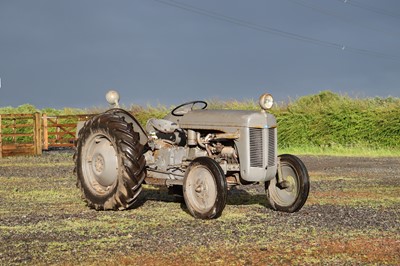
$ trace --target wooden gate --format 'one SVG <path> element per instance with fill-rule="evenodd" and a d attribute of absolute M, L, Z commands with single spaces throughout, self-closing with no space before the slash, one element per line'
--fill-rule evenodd
<path fill-rule="evenodd" d="M 0 115 L 0 158 L 4 156 L 23 155 L 40 155 L 42 152 L 41 121 L 41 117 L 39 112 L 34 114 L 12 114 Z"/>
<path fill-rule="evenodd" d="M 76 136 L 76 129 L 78 121 L 86 121 L 94 114 L 74 115 L 49 116 L 45 114 L 36 113 L 34 114 L 0 114 L 0 158 L 4 156 L 27 155 L 40 155 L 43 150 L 48 150 L 52 148 L 69 147 L 73 147 Z"/>
<path fill-rule="evenodd" d="M 92 117 L 92 114 L 78 115 L 71 115 L 49 116 L 43 113 L 42 117 L 43 139 L 43 150 L 47 150 L 51 148 L 68 147 L 73 147 L 76 136 L 76 129 L 78 121 L 85 121 Z"/>

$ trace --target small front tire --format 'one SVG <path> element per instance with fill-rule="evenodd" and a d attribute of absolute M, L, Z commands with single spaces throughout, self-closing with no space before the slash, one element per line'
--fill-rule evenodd
<path fill-rule="evenodd" d="M 220 216 L 225 207 L 227 198 L 227 184 L 225 176 L 219 164 L 209 157 L 199 157 L 192 161 L 185 173 L 183 189 L 184 200 L 189 211 L 195 218 L 206 219 L 214 219 Z"/>
<path fill-rule="evenodd" d="M 288 154 L 279 155 L 280 159 L 280 164 L 282 176 L 284 183 L 283 185 L 278 184 L 278 174 L 273 180 L 265 182 L 265 187 L 267 196 L 268 204 L 274 210 L 291 213 L 299 211 L 305 203 L 308 197 L 310 185 L 309 176 L 308 172 L 303 162 L 296 156 Z"/>

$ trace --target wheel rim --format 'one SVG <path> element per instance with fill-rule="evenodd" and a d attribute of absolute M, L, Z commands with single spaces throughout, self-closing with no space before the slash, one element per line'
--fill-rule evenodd
<path fill-rule="evenodd" d="M 108 137 L 103 134 L 96 134 L 87 140 L 85 147 L 83 147 L 84 155 L 84 162 L 82 168 L 86 180 L 91 190 L 97 193 L 103 194 L 110 190 L 115 184 L 118 177 L 118 160 L 116 151 L 113 144 Z"/>
<path fill-rule="evenodd" d="M 276 178 L 272 180 L 270 185 L 268 189 L 269 189 L 270 195 L 276 203 L 283 207 L 290 206 L 295 202 L 298 196 L 299 191 L 297 175 L 296 171 L 289 165 L 282 165 L 281 167 L 283 178 L 287 183 L 285 188 L 280 188 L 277 186 L 277 182 Z"/>
<path fill-rule="evenodd" d="M 187 177 L 185 187 L 186 192 L 185 193 L 190 203 L 194 210 L 201 213 L 209 211 L 214 207 L 217 197 L 217 190 L 216 183 L 212 174 L 207 168 L 200 166 L 191 169 Z"/>

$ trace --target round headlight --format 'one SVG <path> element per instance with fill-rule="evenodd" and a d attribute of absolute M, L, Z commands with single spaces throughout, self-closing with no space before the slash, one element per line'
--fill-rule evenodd
<path fill-rule="evenodd" d="M 259 103 L 261 107 L 263 110 L 267 110 L 272 108 L 274 101 L 273 103 L 273 98 L 271 94 L 270 94 L 267 93 L 260 96 Z"/>
<path fill-rule="evenodd" d="M 106 99 L 109 104 L 114 106 L 117 107 L 118 107 L 119 100 L 120 96 L 119 98 L 119 93 L 117 91 L 111 90 L 109 91 L 108 91 L 106 95 Z"/>

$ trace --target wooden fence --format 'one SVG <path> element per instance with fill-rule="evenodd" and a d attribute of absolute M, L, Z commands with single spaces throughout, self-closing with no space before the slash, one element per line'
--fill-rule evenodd
<path fill-rule="evenodd" d="M 92 114 L 80 115 L 71 115 L 49 116 L 46 114 L 34 113 L 36 114 L 0 114 L 0 158 L 4 156 L 27 155 L 40 155 L 43 150 L 59 147 L 73 147 L 76 136 L 76 128 L 78 122 L 87 120 L 94 115 Z"/>

